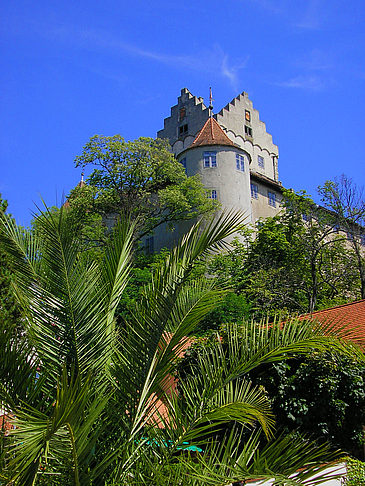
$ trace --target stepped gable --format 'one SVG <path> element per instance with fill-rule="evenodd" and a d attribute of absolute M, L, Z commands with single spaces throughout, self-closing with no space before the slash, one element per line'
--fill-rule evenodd
<path fill-rule="evenodd" d="M 202 128 L 194 140 L 189 148 L 193 148 L 199 146 L 215 145 L 232 146 L 237 147 L 229 138 L 224 132 L 218 123 L 215 119 L 211 117 L 207 120 Z"/>

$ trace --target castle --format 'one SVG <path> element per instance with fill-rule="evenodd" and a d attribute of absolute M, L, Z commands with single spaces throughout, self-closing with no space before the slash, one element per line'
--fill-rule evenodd
<path fill-rule="evenodd" d="M 259 114 L 248 97 L 247 93 L 243 92 L 226 105 L 219 113 L 213 115 L 211 106 L 206 106 L 201 97 L 194 96 L 184 87 L 176 105 L 171 108 L 171 115 L 164 120 L 164 128 L 157 132 L 157 136 L 168 140 L 177 159 L 184 167 L 188 176 L 199 174 L 210 198 L 217 199 L 223 209 L 241 209 L 247 216 L 247 223 L 253 223 L 258 219 L 273 216 L 280 210 L 280 204 L 283 187 L 279 181 L 278 166 L 278 148 L 273 142 L 272 137 L 266 130 L 265 123 L 260 120 Z M 177 224 L 176 232 L 170 232 L 165 224 L 156 230 L 154 236 L 147 239 L 146 246 L 150 251 L 173 245 L 181 234 L 189 228 L 189 222 Z"/>

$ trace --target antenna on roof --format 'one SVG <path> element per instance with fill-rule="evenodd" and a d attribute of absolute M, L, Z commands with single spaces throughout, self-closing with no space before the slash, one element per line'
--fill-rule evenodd
<path fill-rule="evenodd" d="M 213 100 L 214 102 L 212 95 L 212 89 L 210 86 L 209 91 L 210 89 L 209 102 L 209 108 L 208 106 L 209 112 L 209 117 L 212 117 L 213 107 Z"/>

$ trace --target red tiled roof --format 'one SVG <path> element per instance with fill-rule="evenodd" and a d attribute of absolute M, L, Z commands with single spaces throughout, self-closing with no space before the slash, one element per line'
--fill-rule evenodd
<path fill-rule="evenodd" d="M 209 145 L 221 145 L 236 146 L 229 138 L 224 132 L 218 123 L 215 119 L 211 117 L 206 122 L 198 134 L 189 148 L 200 146 Z"/>
<path fill-rule="evenodd" d="M 13 427 L 12 423 L 11 422 L 12 417 L 8 415 L 2 414 L 4 415 L 0 415 L 0 430 L 4 431 L 7 436 L 8 431 L 12 429 Z"/>
<path fill-rule="evenodd" d="M 82 179 L 77 185 L 76 187 L 82 188 L 85 187 L 86 184 L 85 183 Z M 67 209 L 70 207 L 70 202 L 69 204 L 68 198 L 63 205 L 64 208 Z"/>
<path fill-rule="evenodd" d="M 311 314 L 301 316 L 302 320 L 304 318 L 326 323 L 333 323 L 334 325 L 338 325 L 344 328 L 344 330 L 348 331 L 348 338 L 360 345 L 361 347 L 365 348 L 365 299 L 350 303 L 314 312 Z"/>
<path fill-rule="evenodd" d="M 149 418 L 148 417 L 147 423 L 153 424 L 159 428 L 164 428 L 164 425 L 160 418 L 160 417 L 166 422 L 168 422 L 168 412 L 165 403 L 154 394 L 151 398 L 151 403 L 155 402 Z M 167 375 L 162 385 L 162 387 L 166 394 L 171 396 L 171 394 L 177 392 L 177 381 L 173 375 Z M 190 338 L 184 338 L 180 342 L 178 348 L 175 353 L 176 358 L 183 358 L 188 348 L 193 344 L 194 340 Z M 168 345 L 172 338 L 172 333 L 165 332 L 163 339 L 164 345 L 159 347 L 163 350 L 163 347 Z"/>

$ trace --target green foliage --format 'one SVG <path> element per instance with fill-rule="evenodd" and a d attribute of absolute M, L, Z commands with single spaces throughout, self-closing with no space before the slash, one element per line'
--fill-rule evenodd
<path fill-rule="evenodd" d="M 207 255 L 222 248 L 224 239 L 232 235 L 243 222 L 239 214 L 224 215 L 204 227 L 198 223 L 155 268 L 150 283 L 145 286 L 131 315 L 120 327 L 115 324 L 117 310 L 130 275 L 135 227 L 131 222 L 121 221 L 116 227 L 101 261 L 91 261 L 80 257 L 83 247 L 69 211 L 63 209 L 58 213 L 49 212 L 40 219 L 32 232 L 23 231 L 5 216 L 1 220 L 1 241 L 13 266 L 15 295 L 24 310 L 25 322 L 23 332 L 14 335 L 0 322 L 0 399 L 5 408 L 12 413 L 15 427 L 8 437 L 3 437 L 5 459 L 1 473 L 7 484 L 26 486 L 38 484 L 87 485 L 163 485 L 163 477 L 169 477 L 172 484 L 227 484 L 231 479 L 274 478 L 278 482 L 307 483 L 321 461 L 333 460 L 337 455 L 308 443 L 287 450 L 288 438 L 277 438 L 261 449 L 263 437 L 273 437 L 274 423 L 268 398 L 261 388 L 253 386 L 244 376 L 251 370 L 266 363 L 281 361 L 285 357 L 308 353 L 308 349 L 343 348 L 340 340 L 324 337 L 321 330 L 293 324 L 284 329 L 251 323 L 239 335 L 233 325 L 227 333 L 225 345 L 217 344 L 213 351 L 198 360 L 195 372 L 181 383 L 183 394 L 171 393 L 171 379 L 176 357 L 186 345 L 186 338 L 223 297 L 224 292 L 214 288 L 212 280 L 204 277 L 192 278 L 196 263 L 204 261 Z M 243 450 L 236 447 L 242 428 L 252 430 L 252 435 Z M 204 450 L 201 456 L 192 455 L 183 448 L 187 442 Z M 212 437 L 227 426 L 229 430 L 223 442 L 216 442 Z M 288 479 L 299 467 L 303 468 L 297 480 Z"/>
<path fill-rule="evenodd" d="M 363 248 L 363 238 L 365 238 L 365 201 L 363 188 L 358 186 L 350 179 L 343 174 L 340 178 L 333 181 L 326 181 L 324 185 L 317 188 L 324 206 L 330 210 L 336 222 L 337 227 L 343 231 L 348 239 L 348 245 L 351 249 L 352 257 L 351 263 L 357 273 L 357 277 L 360 281 L 361 298 L 365 299 L 365 258 Z"/>
<path fill-rule="evenodd" d="M 11 262 L 9 261 L 9 257 L 3 249 L 0 242 L 0 319 L 8 325 L 13 326 L 16 322 L 20 320 L 20 310 L 13 295 L 12 288 L 13 274 L 11 270 Z M 2 199 L 0 194 L 0 212 L 5 213 L 8 205 L 6 201 Z M 4 216 L 9 220 L 13 218 L 9 215 Z"/>
<path fill-rule="evenodd" d="M 333 449 L 340 448 L 361 458 L 364 440 L 362 426 L 365 414 L 365 363 L 363 354 L 351 346 L 328 350 L 312 348 L 312 352 L 298 355 L 298 348 L 294 355 L 286 348 L 287 353 L 279 359 L 275 355 L 278 350 L 282 351 L 289 339 L 293 342 L 294 334 L 308 332 L 308 325 L 302 320 L 288 322 L 290 329 L 286 330 L 287 322 L 284 327 L 280 323 L 267 326 L 263 320 L 259 325 L 247 322 L 238 327 L 226 326 L 218 333 L 213 333 L 197 340 L 178 366 L 178 374 L 182 379 L 196 372 L 196 367 L 202 356 L 208 355 L 213 363 L 218 349 L 231 361 L 239 361 L 244 354 L 246 366 L 250 356 L 255 356 L 256 367 L 241 370 L 255 385 L 263 388 L 270 399 L 278 427 L 287 434 L 298 433 L 302 436 L 309 436 L 321 443 L 329 442 Z M 232 332 L 234 328 L 239 345 L 233 344 Z M 327 333 L 336 333 L 330 324 Z"/>
<path fill-rule="evenodd" d="M 273 218 L 269 218 L 257 224 L 254 239 L 247 231 L 244 243 L 235 242 L 232 251 L 216 257 L 210 265 L 210 273 L 214 275 L 221 284 L 227 283 L 237 294 L 243 295 L 250 304 L 251 312 L 257 316 L 269 316 L 273 318 L 278 314 L 298 312 L 303 313 L 347 302 L 360 296 L 360 280 L 353 254 L 344 235 L 338 232 L 337 220 L 333 214 L 317 206 L 305 193 L 296 194 L 292 191 L 284 191 L 283 211 Z"/>
<path fill-rule="evenodd" d="M 314 353 L 307 357 L 293 360 L 289 362 L 276 363 L 251 376 L 254 382 L 263 386 L 270 395 L 274 412 L 279 424 L 283 427 L 286 432 L 296 430 L 314 437 L 320 441 L 329 441 L 333 447 L 338 447 L 362 458 L 364 440 L 362 426 L 365 415 L 365 369 L 364 362 L 352 359 L 345 355 L 332 352 L 326 353 Z"/>
<path fill-rule="evenodd" d="M 207 330 L 217 330 L 224 324 L 236 322 L 240 322 L 244 319 L 248 319 L 250 312 L 250 307 L 244 295 L 238 295 L 233 292 L 228 292 L 225 296 L 223 302 L 220 304 L 204 318 L 197 329 L 197 333 L 203 333 Z"/>
<path fill-rule="evenodd" d="M 365 463 L 361 461 L 350 458 L 347 458 L 346 462 L 347 464 L 347 474 L 344 480 L 344 486 L 365 486 Z"/>
<path fill-rule="evenodd" d="M 94 167 L 85 187 L 80 187 L 71 192 L 69 203 L 77 213 L 80 220 L 87 218 L 87 214 L 98 214 L 114 223 L 122 212 L 138 222 L 137 228 L 139 236 L 147 235 L 159 224 L 191 219 L 199 215 L 213 211 L 216 207 L 215 203 L 207 198 L 205 190 L 198 176 L 187 177 L 184 170 L 171 153 L 167 142 L 159 139 L 143 138 L 127 142 L 119 135 L 108 137 L 95 135 L 85 146 L 82 154 L 75 159 L 76 167 Z"/>

